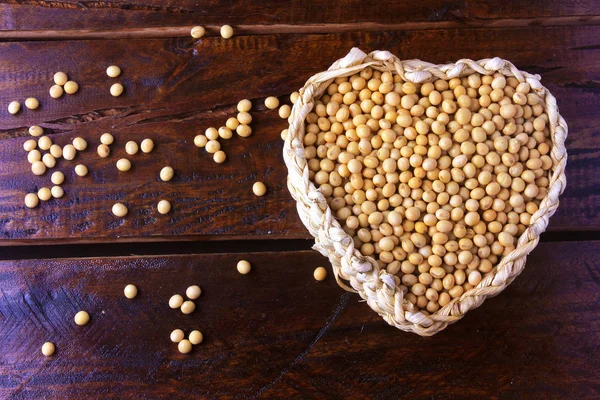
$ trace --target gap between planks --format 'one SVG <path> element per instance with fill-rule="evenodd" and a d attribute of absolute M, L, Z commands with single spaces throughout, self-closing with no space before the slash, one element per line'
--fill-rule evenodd
<path fill-rule="evenodd" d="M 262 25 L 234 25 L 234 35 L 318 34 L 329 34 L 350 32 L 431 30 L 438 29 L 454 29 L 477 28 L 495 29 L 502 28 L 570 26 L 600 25 L 600 16 L 593 15 L 589 16 L 573 16 L 538 18 L 496 19 L 487 20 L 483 19 L 430 22 L 409 22 L 394 24 L 370 23 L 371 22 L 339 24 L 312 24 L 298 25 L 284 24 Z M 190 37 L 190 31 L 193 26 L 173 27 L 131 28 L 126 29 L 110 30 L 81 29 L 63 30 L 30 30 L 18 31 L 12 30 L 0 31 L 0 40 L 63 40 L 116 39 L 142 39 L 184 37 Z M 205 27 L 207 32 L 206 36 L 219 36 L 220 26 L 208 25 Z"/>
<path fill-rule="evenodd" d="M 0 260 L 41 259 L 68 258 L 122 257 L 135 256 L 156 256 L 163 255 L 245 253 L 280 252 L 290 252 L 311 250 L 314 239 L 252 239 L 247 240 L 191 241 L 169 241 L 122 243 L 78 243 L 50 245 L 35 244 L 22 246 L 0 247 Z M 596 241 L 598 237 L 597 232 L 581 231 L 573 232 L 544 232 L 539 243 Z"/>
<path fill-rule="evenodd" d="M 22 246 L 0 247 L 0 260 L 39 259 L 70 258 L 125 257 L 132 256 L 148 256 L 194 254 L 208 254 L 282 252 L 290 252 L 310 250 L 315 240 L 301 239 L 289 239 L 275 240 L 253 239 L 248 240 L 196 241 L 171 241 L 149 242 L 119 243 L 79 243 L 48 245 L 35 244 Z"/>

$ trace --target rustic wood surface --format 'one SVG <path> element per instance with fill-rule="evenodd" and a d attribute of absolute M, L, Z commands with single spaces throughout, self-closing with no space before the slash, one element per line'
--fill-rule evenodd
<path fill-rule="evenodd" d="M 418 2 L 345 0 L 331 3 L 317 0 L 258 1 L 126 0 L 89 1 L 69 0 L 0 1 L 0 398 L 14 399 L 164 399 L 276 398 L 437 399 L 595 399 L 600 397 L 599 361 L 600 242 L 594 240 L 600 228 L 600 69 L 600 3 L 593 0 L 566 1 L 423 0 Z M 426 339 L 391 328 L 354 294 L 345 293 L 332 278 L 315 283 L 311 272 L 328 261 L 313 250 L 287 190 L 279 134 L 287 123 L 261 105 L 265 97 L 276 94 L 283 101 L 307 79 L 347 53 L 355 45 L 366 51 L 386 49 L 405 59 L 416 58 L 436 63 L 498 56 L 511 60 L 518 68 L 537 74 L 557 98 L 560 111 L 569 124 L 567 188 L 547 233 L 528 260 L 525 271 L 508 289 L 439 334 Z M 57 167 L 39 178 L 31 174 L 22 146 L 33 123 L 44 127 L 54 142 L 65 145 L 78 136 L 88 139 L 88 149 L 72 161 L 59 160 Z M 242 98 L 253 99 L 253 136 L 222 141 L 229 160 L 220 166 L 193 144 L 193 137 L 210 126 L 222 126 Z M 23 204 L 24 194 L 50 184 L 51 171 L 65 172 L 65 196 L 28 211 Z M 186 316 L 167 307 L 168 298 L 195 282 L 204 288 L 195 313 Z M 174 328 L 203 330 L 206 340 L 188 355 L 181 355 L 167 337 Z M 128 173 L 117 172 L 115 162 L 125 155 L 124 143 L 148 137 L 156 142 L 154 153 L 130 156 L 134 168 Z M 61 69 L 81 85 L 79 93 L 56 100 L 48 96 L 53 74 Z M 6 104 L 32 96 L 40 98 L 41 108 L 8 115 Z M 116 135 L 109 159 L 98 158 L 95 150 L 104 131 Z M 126 202 L 131 213 L 122 220 L 109 212 L 116 201 Z M 86 327 L 75 326 L 72 316 L 83 308 L 93 317 Z M 176 177 L 166 184 L 157 178 L 161 166 L 174 166 Z M 244 257 L 254 264 L 250 275 L 237 274 L 234 264 Z M 263 180 L 270 191 L 259 199 L 250 192 L 254 180 Z M 170 215 L 160 216 L 154 206 L 163 197 L 174 204 Z M 188 35 L 191 25 L 207 26 L 207 37 L 196 41 Z M 132 282 L 141 290 L 136 300 L 126 300 L 122 288 Z M 107 89 L 117 80 L 125 85 L 125 95 L 112 99 Z M 226 41 L 217 35 L 222 24 L 233 24 L 236 36 Z M 53 358 L 42 357 L 41 345 L 50 339 L 58 348 Z M 103 70 L 114 63 L 124 70 L 118 79 L 109 79 Z M 84 179 L 76 176 L 72 168 L 82 162 L 91 172 Z"/>
<path fill-rule="evenodd" d="M 309 236 L 297 217 L 294 203 L 286 189 L 279 134 L 286 124 L 274 111 L 266 111 L 261 101 L 268 95 L 277 95 L 284 99 L 314 73 L 322 70 L 354 45 L 369 50 L 385 48 L 403 57 L 439 62 L 468 57 L 476 59 L 494 55 L 510 59 L 521 69 L 543 75 L 543 81 L 558 99 L 560 110 L 570 125 L 568 181 L 561 207 L 551 221 L 550 230 L 592 230 L 600 228 L 600 140 L 597 132 L 600 71 L 594 67 L 600 61 L 600 52 L 596 45 L 600 26 L 499 29 L 440 30 L 349 33 L 323 35 L 279 35 L 241 36 L 226 40 L 214 37 L 198 41 L 187 39 L 113 40 L 0 43 L 0 53 L 7 55 L 0 60 L 0 103 L 33 95 L 42 101 L 40 109 L 11 116 L 4 107 L 0 111 L 0 234 L 4 244 L 63 241 L 131 241 L 164 239 L 305 238 Z M 90 147 L 73 161 L 59 160 L 56 169 L 66 173 L 65 197 L 45 203 L 33 210 L 25 209 L 22 199 L 27 192 L 49 185 L 50 171 L 40 178 L 32 174 L 22 147 L 32 123 L 45 127 L 55 143 L 65 145 L 78 135 L 87 139 Z M 238 137 L 222 142 L 230 160 L 218 166 L 204 150 L 193 147 L 193 137 L 210 126 L 220 126 L 235 113 L 235 103 L 244 98 L 254 99 L 253 135 L 246 139 Z M 124 142 L 152 137 L 158 145 L 151 155 L 138 154 L 130 157 L 134 166 L 129 173 L 118 172 L 114 164 L 124 153 Z M 55 101 L 47 95 L 53 73 L 62 69 L 81 85 L 78 93 Z M 101 133 L 109 131 L 117 137 L 110 157 L 102 160 L 95 152 Z M 115 218 L 109 210 L 117 200 L 128 204 L 131 213 L 124 219 Z M 269 187 L 269 195 L 259 199 L 250 192 L 253 181 L 262 179 Z M 173 213 L 161 217 L 154 208 L 160 197 L 173 201 Z M 168 163 L 176 169 L 176 177 L 169 183 L 160 182 L 157 172 Z M 125 83 L 125 95 L 113 99 L 107 90 L 115 80 Z M 120 64 L 124 73 L 116 80 L 107 77 L 103 69 L 112 63 Z M 90 173 L 84 178 L 77 177 L 72 169 L 80 162 L 88 166 Z"/>
<path fill-rule="evenodd" d="M 33 260 L 0 262 L 0 349 L 0 398 L 182 398 L 355 398 L 359 399 L 434 398 L 472 398 L 591 399 L 600 396 L 598 345 L 600 334 L 598 319 L 600 268 L 598 243 L 561 242 L 541 244 L 532 254 L 525 272 L 504 292 L 435 337 L 423 338 L 390 328 L 354 294 L 345 293 L 330 276 L 325 282 L 314 282 L 312 269 L 326 260 L 314 252 L 218 254 L 121 258 Z M 195 313 L 187 316 L 167 307 L 168 298 L 196 282 L 204 289 Z M 168 334 L 174 329 L 202 329 L 206 339 L 187 356 L 178 353 Z M 238 275 L 234 265 L 241 258 L 251 260 L 255 269 L 247 276 Z M 89 311 L 92 320 L 85 326 L 75 326 L 72 316 L 81 309 Z M 56 355 L 47 359 L 40 354 L 41 345 L 49 340 L 57 345 Z M 138 297 L 130 301 L 123 296 L 123 287 L 132 282 L 140 288 Z"/>
<path fill-rule="evenodd" d="M 523 2 L 518 0 L 503 1 L 485 0 L 476 2 L 437 0 L 425 0 L 417 2 L 384 1 L 376 2 L 366 2 L 358 0 L 346 0 L 334 2 L 325 2 L 317 0 L 265 0 L 258 2 L 239 1 L 201 2 L 193 0 L 165 1 L 161 0 L 97 1 L 59 0 L 52 1 L 42 0 L 22 2 L 10 0 L 0 2 L 0 11 L 5 17 L 0 20 L 0 31 L 61 30 L 81 29 L 86 30 L 122 30 L 130 28 L 181 26 L 198 24 L 219 26 L 225 24 L 263 27 L 268 25 L 285 24 L 292 26 L 319 24 L 333 25 L 338 24 L 369 23 L 398 25 L 443 23 L 448 27 L 494 26 L 525 23 L 539 25 L 566 18 L 572 23 L 584 24 L 600 15 L 600 5 L 595 0 L 579 0 L 575 2 L 556 0 Z"/>

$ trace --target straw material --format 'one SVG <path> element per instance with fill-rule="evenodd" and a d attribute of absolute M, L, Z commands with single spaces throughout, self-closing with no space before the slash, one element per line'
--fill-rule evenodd
<path fill-rule="evenodd" d="M 481 305 L 486 298 L 497 295 L 523 271 L 527 255 L 537 246 L 540 235 L 546 228 L 559 203 L 559 198 L 566 186 L 565 168 L 567 159 L 565 144 L 568 130 L 565 120 L 559 115 L 556 100 L 540 82 L 540 76 L 518 70 L 511 62 L 498 58 L 477 60 L 463 59 L 451 64 L 437 65 L 417 60 L 402 61 L 387 51 L 374 51 L 368 55 L 355 47 L 344 58 L 338 60 L 326 71 L 319 73 L 308 79 L 292 109 L 288 134 L 284 147 L 283 154 L 288 170 L 288 187 L 297 204 L 298 213 L 303 223 L 315 239 L 313 248 L 329 258 L 337 281 L 344 289 L 357 292 L 387 323 L 405 331 L 411 331 L 422 336 L 431 336 L 463 317 L 466 312 Z M 549 119 L 552 147 L 550 155 L 553 162 L 547 196 L 542 200 L 538 211 L 531 216 L 530 225 L 519 239 L 515 249 L 503 257 L 490 273 L 486 274 L 479 284 L 431 315 L 425 315 L 404 298 L 404 293 L 399 289 L 400 279 L 380 268 L 372 257 L 362 255 L 334 217 L 325 198 L 310 180 L 303 144 L 305 118 L 313 108 L 315 99 L 319 98 L 335 78 L 352 75 L 368 67 L 384 72 L 397 73 L 405 81 L 420 83 L 462 77 L 475 73 L 491 75 L 497 72 L 517 78 L 519 82 L 527 82 L 540 97 Z"/>

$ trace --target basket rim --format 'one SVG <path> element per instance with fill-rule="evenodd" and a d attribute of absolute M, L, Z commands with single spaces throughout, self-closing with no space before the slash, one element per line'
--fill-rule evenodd
<path fill-rule="evenodd" d="M 540 235 L 546 228 L 559 203 L 559 198 L 566 186 L 565 168 L 567 159 L 565 144 L 568 128 L 564 119 L 559 113 L 555 98 L 540 82 L 540 76 L 518 70 L 511 62 L 497 57 L 478 60 L 462 59 L 454 63 L 434 64 L 415 59 L 403 61 L 387 51 L 374 51 L 368 54 L 355 47 L 345 57 L 334 62 L 330 68 L 311 77 L 300 90 L 298 99 L 293 106 L 283 152 L 284 160 L 288 169 L 288 188 L 297 205 L 298 213 L 304 225 L 315 239 L 314 248 L 329 258 L 338 284 L 346 290 L 356 291 L 388 323 L 402 330 L 413 332 L 423 336 L 430 336 L 446 328 L 448 324 L 458 321 L 470 310 L 478 307 L 486 298 L 496 296 L 523 271 L 527 255 L 536 247 Z M 303 139 L 305 118 L 314 106 L 314 101 L 322 95 L 325 89 L 336 77 L 351 75 L 367 67 L 400 75 L 404 81 L 420 83 L 466 76 L 475 73 L 490 75 L 499 72 L 506 76 L 513 76 L 521 82 L 529 83 L 533 92 L 537 92 L 548 115 L 550 136 L 552 147 L 550 154 L 553 163 L 549 180 L 548 193 L 542 200 L 538 211 L 531 216 L 530 224 L 519 238 L 516 247 L 501 259 L 477 286 L 465 292 L 437 311 L 427 316 L 407 301 L 399 287 L 399 277 L 380 268 L 377 262 L 370 256 L 363 256 L 354 246 L 353 241 L 334 217 L 324 197 L 308 177 L 308 167 L 304 153 Z M 351 288 L 339 279 L 349 282 Z"/>

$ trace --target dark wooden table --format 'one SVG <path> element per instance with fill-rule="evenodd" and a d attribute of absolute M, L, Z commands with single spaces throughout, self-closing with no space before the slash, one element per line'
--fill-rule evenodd
<path fill-rule="evenodd" d="M 61 0 L 54 1 L 0 2 L 0 376 L 0 397 L 17 399 L 74 398 L 306 398 L 411 399 L 490 398 L 579 399 L 600 397 L 600 242 L 596 241 L 600 225 L 600 3 L 595 0 L 565 1 L 448 1 L 390 2 L 294 0 L 235 1 L 217 2 L 146 0 L 88 2 Z M 346 293 L 331 278 L 316 284 L 311 271 L 328 262 L 310 248 L 311 242 L 286 188 L 279 134 L 286 122 L 260 104 L 268 95 L 284 99 L 310 76 L 324 69 L 355 45 L 366 51 L 386 49 L 405 59 L 418 58 L 434 63 L 497 56 L 512 60 L 519 69 L 541 74 L 569 125 L 567 187 L 549 229 L 529 259 L 524 273 L 505 291 L 435 337 L 424 338 L 390 328 L 354 294 Z M 24 193 L 49 185 L 49 175 L 32 176 L 22 146 L 33 123 L 45 127 L 54 142 L 63 145 L 82 135 L 90 146 L 73 161 L 60 160 L 56 169 L 65 172 L 65 196 L 30 211 L 23 206 Z M 210 126 L 220 126 L 243 97 L 254 100 L 253 136 L 223 142 L 229 160 L 220 166 L 193 145 L 193 136 Z M 204 289 L 196 312 L 188 317 L 167 307 L 167 298 L 196 282 Z M 152 137 L 157 145 L 152 155 L 132 155 L 133 171 L 123 174 L 113 165 L 124 153 L 124 142 Z M 179 354 L 168 333 L 175 328 L 203 330 L 206 340 L 187 355 Z M 53 101 L 48 94 L 54 72 L 62 70 L 81 85 L 78 93 Z M 110 64 L 120 65 L 126 94 L 116 99 L 109 95 L 110 80 L 103 71 Z M 6 104 L 32 96 L 41 100 L 41 108 L 9 116 Z M 112 132 L 116 139 L 110 158 L 100 159 L 94 151 L 103 132 Z M 124 220 L 113 217 L 109 208 L 118 200 L 128 204 L 130 213 Z M 170 198 L 174 211 L 163 217 L 154 210 L 158 198 Z M 178 172 L 172 182 L 159 182 L 158 170 L 169 163 Z M 90 324 L 79 328 L 71 318 L 81 308 L 92 314 Z M 234 264 L 243 257 L 255 265 L 251 275 L 238 275 Z M 253 181 L 264 180 L 270 193 L 259 199 L 250 193 Z M 208 27 L 208 37 L 194 41 L 188 30 L 197 23 Z M 45 341 L 53 341 L 58 348 L 54 357 L 44 358 L 39 350 Z M 218 36 L 219 25 L 233 24 L 236 36 L 227 41 Z M 122 296 L 127 283 L 135 283 L 141 292 L 133 302 Z M 82 179 L 72 172 L 76 163 L 86 163 L 91 173 Z"/>

